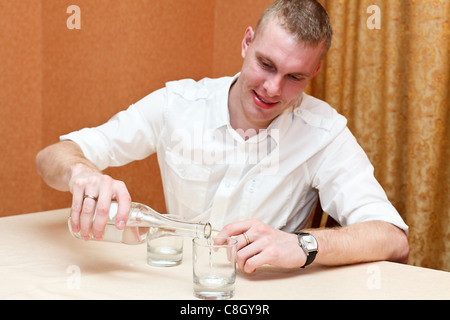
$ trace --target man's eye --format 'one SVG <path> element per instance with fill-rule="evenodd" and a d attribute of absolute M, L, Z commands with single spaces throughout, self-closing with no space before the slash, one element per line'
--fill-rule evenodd
<path fill-rule="evenodd" d="M 305 79 L 303 77 L 299 77 L 292 75 L 291 74 L 290 78 L 295 81 L 301 81 Z"/>
<path fill-rule="evenodd" d="M 269 63 L 262 61 L 260 61 L 260 65 L 265 69 L 271 69 L 272 67 Z"/>

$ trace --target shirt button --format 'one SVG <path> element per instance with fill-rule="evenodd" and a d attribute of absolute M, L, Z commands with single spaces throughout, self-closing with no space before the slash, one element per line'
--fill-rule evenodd
<path fill-rule="evenodd" d="M 253 179 L 249 187 L 249 192 L 252 193 L 254 192 L 255 186 L 256 181 L 254 180 Z"/>

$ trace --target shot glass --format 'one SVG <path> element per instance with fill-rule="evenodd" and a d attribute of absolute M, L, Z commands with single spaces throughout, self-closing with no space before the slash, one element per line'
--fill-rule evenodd
<path fill-rule="evenodd" d="M 175 266 L 181 264 L 183 256 L 183 237 L 175 236 L 166 236 L 158 238 L 147 238 L 147 263 L 152 266 L 164 267 L 168 267 Z"/>
<path fill-rule="evenodd" d="M 201 299 L 217 300 L 228 299 L 234 296 L 236 272 L 236 262 L 237 240 L 232 238 L 219 238 L 215 239 L 193 238 L 193 286 L 194 296 Z"/>

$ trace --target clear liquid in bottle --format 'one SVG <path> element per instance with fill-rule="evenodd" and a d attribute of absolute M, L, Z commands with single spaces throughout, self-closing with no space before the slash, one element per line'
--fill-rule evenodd
<path fill-rule="evenodd" d="M 127 244 L 131 245 L 143 243 L 148 237 L 155 238 L 172 235 L 181 236 L 210 238 L 212 231 L 210 223 L 193 223 L 177 219 L 168 214 L 160 214 L 148 206 L 138 203 L 132 202 L 126 226 L 123 230 L 117 229 L 115 225 L 115 218 L 118 208 L 117 202 L 111 202 L 109 217 L 104 232 L 103 241 Z M 70 233 L 76 238 L 83 239 L 80 232 L 75 234 L 71 229 L 70 217 L 68 223 Z M 94 238 L 91 234 L 91 240 Z"/>

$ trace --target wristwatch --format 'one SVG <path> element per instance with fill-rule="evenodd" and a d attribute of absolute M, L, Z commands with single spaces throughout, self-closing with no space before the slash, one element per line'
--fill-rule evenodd
<path fill-rule="evenodd" d="M 299 246 L 302 248 L 305 253 L 307 257 L 306 263 L 300 268 L 304 268 L 309 265 L 313 262 L 318 252 L 318 244 L 315 238 L 311 234 L 302 232 L 296 232 L 294 233 L 298 236 Z"/>

